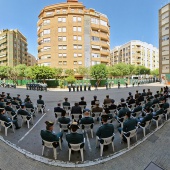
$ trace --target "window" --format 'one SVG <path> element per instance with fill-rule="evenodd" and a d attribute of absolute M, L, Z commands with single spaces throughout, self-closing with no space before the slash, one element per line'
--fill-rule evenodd
<path fill-rule="evenodd" d="M 66 32 L 66 27 L 58 27 L 58 32 Z"/>
<path fill-rule="evenodd" d="M 67 45 L 58 45 L 58 49 L 61 50 L 66 50 L 67 49 Z"/>
<path fill-rule="evenodd" d="M 100 24 L 104 26 L 107 26 L 107 22 L 102 20 L 100 20 Z"/>
<path fill-rule="evenodd" d="M 63 65 L 67 65 L 67 61 L 63 61 Z"/>
<path fill-rule="evenodd" d="M 73 17 L 73 22 L 76 22 L 77 21 L 77 17 Z"/>
<path fill-rule="evenodd" d="M 96 53 L 92 53 L 92 57 L 95 58 L 100 58 L 100 54 Z"/>
<path fill-rule="evenodd" d="M 60 12 L 60 10 L 56 10 L 56 13 L 59 14 Z"/>
<path fill-rule="evenodd" d="M 45 46 L 44 48 L 43 46 L 43 51 L 48 51 L 52 48 L 49 46 Z"/>
<path fill-rule="evenodd" d="M 95 18 L 91 18 L 91 23 L 95 24 L 99 24 L 99 19 Z"/>
<path fill-rule="evenodd" d="M 80 45 L 74 44 L 73 47 L 75 49 L 80 49 L 78 50 L 82 49 L 82 45 Z"/>
<path fill-rule="evenodd" d="M 59 53 L 58 56 L 60 58 L 67 58 L 67 54 L 63 53 Z"/>
<path fill-rule="evenodd" d="M 169 39 L 169 35 L 166 35 L 162 37 L 162 41 L 170 40 Z"/>
<path fill-rule="evenodd" d="M 44 30 L 44 34 L 50 34 L 50 29 L 46 30 Z"/>
<path fill-rule="evenodd" d="M 77 27 L 73 27 L 73 31 L 77 31 Z"/>
<path fill-rule="evenodd" d="M 73 16 L 73 22 L 81 22 L 81 17 L 79 17 Z"/>
<path fill-rule="evenodd" d="M 64 9 L 63 12 L 64 13 L 68 12 Z"/>
<path fill-rule="evenodd" d="M 67 58 L 67 54 L 63 54 L 63 58 Z"/>
<path fill-rule="evenodd" d="M 62 54 L 58 54 L 58 57 L 61 58 L 62 58 Z"/>
<path fill-rule="evenodd" d="M 77 61 L 74 61 L 73 64 L 76 65 L 77 65 Z"/>
<path fill-rule="evenodd" d="M 74 33 L 76 31 L 81 32 L 81 27 L 75 27 L 74 25 L 73 29 Z"/>
<path fill-rule="evenodd" d="M 71 12 L 74 12 L 74 9 L 71 9 Z"/>
<path fill-rule="evenodd" d="M 78 65 L 82 65 L 82 61 L 78 61 Z"/>
<path fill-rule="evenodd" d="M 58 22 L 66 22 L 66 18 L 64 17 L 59 17 L 58 20 Z"/>
<path fill-rule="evenodd" d="M 83 10 L 81 9 L 79 9 L 79 13 L 83 13 Z"/>
<path fill-rule="evenodd" d="M 65 37 L 59 36 L 58 39 L 58 41 L 66 41 L 66 37 L 64 36 Z"/>
<path fill-rule="evenodd" d="M 45 43 L 49 43 L 50 42 L 50 38 L 44 38 L 43 41 Z"/>
<path fill-rule="evenodd" d="M 44 20 L 43 23 L 45 25 L 49 25 L 50 24 L 50 20 Z"/>
<path fill-rule="evenodd" d="M 62 61 L 59 61 L 58 64 L 61 65 L 62 65 Z"/>
<path fill-rule="evenodd" d="M 42 61 L 44 59 L 50 59 L 51 57 L 51 55 L 45 55 L 41 57 Z"/>
<path fill-rule="evenodd" d="M 74 53 L 74 58 L 75 58 L 79 55 L 77 53 Z"/>
<path fill-rule="evenodd" d="M 78 32 L 81 32 L 81 27 L 78 27 Z"/>
<path fill-rule="evenodd" d="M 80 36 L 78 36 L 78 40 L 81 41 L 82 39 L 82 37 Z"/>
<path fill-rule="evenodd" d="M 82 45 L 78 45 L 78 49 L 82 49 Z"/>
<path fill-rule="evenodd" d="M 100 38 L 95 36 L 92 36 L 92 41 L 100 41 Z"/>
<path fill-rule="evenodd" d="M 53 12 L 46 12 L 46 16 L 50 16 L 53 15 Z"/>
<path fill-rule="evenodd" d="M 50 63 L 44 63 L 41 65 L 46 66 L 50 66 L 52 64 Z"/>
<path fill-rule="evenodd" d="M 73 40 L 76 40 L 81 41 L 82 39 L 82 37 L 80 36 L 73 36 Z"/>
<path fill-rule="evenodd" d="M 82 57 L 82 53 L 81 55 L 79 52 L 78 57 Z"/>
<path fill-rule="evenodd" d="M 162 15 L 162 20 L 169 17 L 169 12 L 167 12 Z"/>
<path fill-rule="evenodd" d="M 77 36 L 73 36 L 73 40 L 77 40 Z"/>

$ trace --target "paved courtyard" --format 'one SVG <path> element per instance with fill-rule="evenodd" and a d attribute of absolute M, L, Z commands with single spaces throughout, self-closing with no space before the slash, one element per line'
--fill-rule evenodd
<path fill-rule="evenodd" d="M 16 96 L 19 92 L 21 95 L 21 99 L 25 99 L 25 95 L 29 94 L 32 101 L 35 104 L 39 94 L 42 94 L 44 100 L 46 104 L 46 107 L 51 110 L 43 115 L 39 113 L 34 119 L 34 125 L 31 125 L 30 129 L 24 124 L 22 128 L 14 133 L 12 133 L 9 129 L 7 138 L 4 135 L 4 128 L 0 134 L 4 139 L 9 141 L 14 144 L 18 147 L 34 154 L 41 156 L 42 145 L 40 134 L 41 129 L 45 129 L 45 121 L 48 120 L 54 121 L 55 119 L 53 109 L 58 103 L 63 101 L 64 97 L 68 97 L 69 101 L 72 106 L 76 101 L 80 101 L 80 97 L 84 96 L 87 103 L 87 108 L 90 108 L 90 102 L 93 98 L 94 95 L 97 95 L 101 104 L 108 93 L 112 99 L 113 98 L 117 102 L 119 102 L 121 97 L 125 98 L 128 96 L 128 92 L 132 92 L 134 95 L 137 88 L 141 93 L 143 89 L 151 88 L 154 93 L 161 87 L 160 84 L 151 84 L 138 87 L 123 88 L 119 89 L 115 88 L 107 90 L 101 89 L 97 91 L 75 92 L 70 93 L 67 91 L 50 91 L 46 92 L 28 91 L 25 89 L 10 89 L 0 88 L 0 91 L 10 92 L 12 96 Z M 158 164 L 165 169 L 170 169 L 170 166 L 168 160 L 170 155 L 170 151 L 166 148 L 170 143 L 169 137 L 170 135 L 168 130 L 170 125 L 169 121 L 159 130 L 142 143 L 136 147 L 132 150 L 116 158 L 105 163 L 105 161 L 101 164 L 95 166 L 95 168 L 105 167 L 105 169 L 112 169 L 111 167 L 116 166 L 116 169 L 122 169 L 126 168 L 131 169 L 136 169 L 136 165 L 138 163 L 139 169 L 143 169 L 152 161 Z M 25 157 L 2 142 L 0 142 L 0 156 L 6 160 L 0 158 L 0 169 L 10 169 L 10 166 L 8 166 L 7 161 L 10 157 L 15 158 L 12 166 L 20 165 L 21 163 L 22 167 L 18 169 L 25 169 L 23 163 L 26 159 L 29 165 L 27 169 L 54 169 L 54 167 L 50 167 L 44 164 L 39 163 Z M 99 155 L 99 148 L 95 148 L 95 133 L 99 125 L 96 121 L 94 128 L 94 138 L 91 138 L 90 133 L 85 133 L 86 143 L 85 145 L 84 158 L 87 163 L 93 161 L 100 162 L 102 160 Z M 115 128 L 115 138 L 114 142 L 115 146 L 115 153 L 119 154 L 120 151 L 126 152 L 127 144 L 120 143 L 120 138 L 117 129 L 118 124 L 115 120 L 113 123 Z M 68 148 L 66 140 L 64 134 L 63 149 L 61 152 L 58 148 L 58 160 L 68 162 Z M 71 157 L 71 162 L 76 163 L 81 160 L 80 153 L 74 152 Z M 103 158 L 109 160 L 109 157 L 114 156 L 110 146 L 107 150 L 104 150 Z M 44 157 L 47 158 L 53 159 L 53 154 L 51 150 L 47 149 L 45 151 Z M 140 128 L 138 131 L 138 141 L 143 140 L 143 133 Z M 156 125 L 153 123 L 151 127 L 151 134 L 155 129 Z M 55 128 L 56 133 L 60 130 L 57 124 Z M 131 139 L 131 144 L 136 143 L 135 139 Z M 88 168 L 90 169 L 94 169 L 94 165 Z M 22 121 L 19 115 L 19 123 Z M 12 156 L 7 154 L 12 152 Z M 146 154 L 150 155 L 149 159 Z M 162 160 L 158 158 L 161 156 Z M 143 157 L 139 157 L 140 154 Z M 147 130 L 147 135 L 149 132 Z M 16 159 L 17 157 L 20 159 Z M 18 162 L 14 161 L 17 160 Z"/>

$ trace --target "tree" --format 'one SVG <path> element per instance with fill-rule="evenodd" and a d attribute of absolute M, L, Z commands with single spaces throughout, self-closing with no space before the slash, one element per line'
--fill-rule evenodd
<path fill-rule="evenodd" d="M 3 79 L 8 77 L 8 71 L 9 67 L 7 66 L 0 66 L 0 78 Z"/>
<path fill-rule="evenodd" d="M 150 74 L 150 69 L 149 69 L 144 66 L 136 66 L 135 71 L 136 76 L 137 75 Z"/>
<path fill-rule="evenodd" d="M 89 75 L 89 68 L 85 67 L 79 67 L 76 71 L 77 73 L 83 77 L 86 77 L 84 76 Z"/>
<path fill-rule="evenodd" d="M 20 64 L 15 67 L 15 68 L 18 73 L 18 76 L 22 78 L 25 77 L 25 71 L 27 67 L 25 64 Z"/>
<path fill-rule="evenodd" d="M 55 72 L 55 77 L 57 78 L 61 78 L 63 71 L 63 69 L 61 68 L 53 68 Z"/>
<path fill-rule="evenodd" d="M 49 79 L 53 79 L 55 76 L 55 70 L 54 69 L 47 66 L 33 66 L 32 69 L 32 74 L 35 79 L 44 79 L 42 80 Z"/>
<path fill-rule="evenodd" d="M 108 73 L 108 72 L 107 68 L 105 64 L 97 64 L 99 65 L 95 65 L 91 67 L 90 72 L 91 77 L 95 79 L 97 81 L 98 85 L 102 79 L 107 79 Z"/>
<path fill-rule="evenodd" d="M 32 79 L 35 79 L 35 77 L 33 73 L 33 66 L 29 66 L 31 67 L 27 67 L 25 71 L 25 77 Z"/>
<path fill-rule="evenodd" d="M 156 76 L 158 77 L 159 75 L 159 69 L 154 69 L 156 70 L 151 71 L 151 75 Z"/>
<path fill-rule="evenodd" d="M 15 83 L 16 85 L 18 77 L 18 72 L 16 68 L 14 67 L 8 67 L 7 69 L 8 77 L 11 81 L 12 79 L 14 84 Z"/>
<path fill-rule="evenodd" d="M 76 78 L 75 80 L 74 76 L 68 76 L 66 79 L 67 82 L 72 84 L 72 83 L 76 82 Z"/>
<path fill-rule="evenodd" d="M 66 69 L 65 72 L 66 75 L 69 76 L 74 76 L 75 73 L 73 69 Z"/>

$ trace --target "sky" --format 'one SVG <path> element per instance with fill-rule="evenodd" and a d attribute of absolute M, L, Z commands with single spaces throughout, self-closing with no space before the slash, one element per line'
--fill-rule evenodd
<path fill-rule="evenodd" d="M 158 43 L 159 39 L 158 34 L 158 12 L 161 7 L 169 3 L 169 0 L 79 0 L 79 2 L 82 2 L 86 8 L 92 8 L 108 16 L 110 24 L 110 46 L 112 50 L 114 46 L 122 45 L 132 40 L 140 40 L 148 43 L 158 47 Z M 28 51 L 36 57 L 37 57 L 37 26 L 38 16 L 41 10 L 46 6 L 58 3 L 65 2 L 68 0 L 0 0 L 1 7 L 0 14 L 0 29 L 17 29 L 27 38 L 28 46 Z"/>

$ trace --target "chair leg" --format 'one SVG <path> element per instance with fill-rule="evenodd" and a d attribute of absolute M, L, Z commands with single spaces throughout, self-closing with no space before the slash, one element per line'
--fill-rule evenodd
<path fill-rule="evenodd" d="M 62 150 L 61 138 L 60 137 L 59 142 L 60 150 Z"/>
<path fill-rule="evenodd" d="M 54 156 L 55 161 L 57 158 L 57 152 L 56 148 L 53 148 Z"/>
<path fill-rule="evenodd" d="M 103 144 L 100 144 L 100 156 L 104 155 L 103 154 Z"/>
<path fill-rule="evenodd" d="M 42 157 L 44 153 L 44 150 L 45 146 L 43 144 L 42 153 Z"/>
<path fill-rule="evenodd" d="M 93 139 L 93 129 L 91 129 L 91 135 Z"/>
<path fill-rule="evenodd" d="M 27 120 L 27 126 L 29 130 L 29 120 Z"/>
<path fill-rule="evenodd" d="M 80 149 L 81 157 L 83 163 L 84 160 L 83 149 L 84 148 Z"/>
<path fill-rule="evenodd" d="M 156 126 L 158 129 L 158 119 L 156 122 Z"/>
<path fill-rule="evenodd" d="M 98 146 L 98 138 L 96 136 L 96 149 Z"/>
<path fill-rule="evenodd" d="M 130 138 L 127 138 L 128 150 L 130 147 Z"/>
<path fill-rule="evenodd" d="M 5 127 L 5 136 L 7 136 L 7 129 L 9 128 Z"/>
<path fill-rule="evenodd" d="M 114 142 L 112 142 L 112 143 L 113 153 L 114 151 Z"/>
<path fill-rule="evenodd" d="M 146 133 L 146 128 L 144 126 L 143 130 L 144 138 Z"/>
<path fill-rule="evenodd" d="M 70 162 L 71 154 L 71 149 L 69 147 L 69 160 Z"/>
<path fill-rule="evenodd" d="M 12 125 L 13 132 L 15 133 L 14 125 Z"/>

